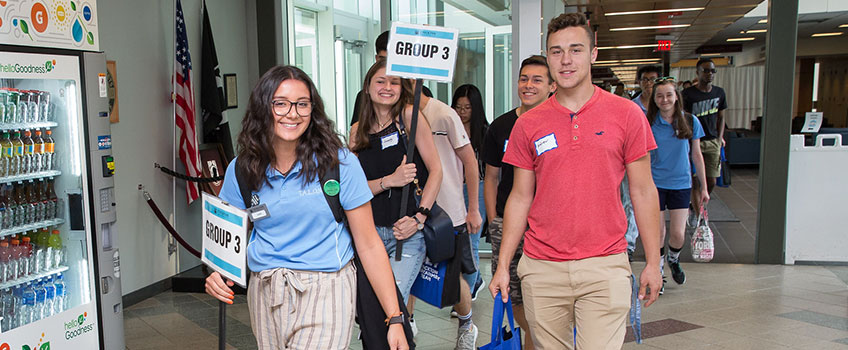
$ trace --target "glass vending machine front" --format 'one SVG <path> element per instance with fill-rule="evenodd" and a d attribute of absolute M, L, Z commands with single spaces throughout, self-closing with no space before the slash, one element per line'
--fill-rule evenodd
<path fill-rule="evenodd" d="M 92 244 L 85 221 L 89 214 L 85 199 L 87 184 L 81 131 L 83 127 L 79 59 L 75 56 L 0 52 L 0 171 L 0 318 L 0 343 L 13 341 L 38 349 L 45 343 L 53 342 L 54 346 L 71 341 L 75 348 L 97 348 L 97 308 L 93 299 L 94 288 L 93 263 L 90 253 Z"/>

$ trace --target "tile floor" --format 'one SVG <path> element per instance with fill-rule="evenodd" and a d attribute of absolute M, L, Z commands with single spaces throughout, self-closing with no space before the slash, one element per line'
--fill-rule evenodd
<path fill-rule="evenodd" d="M 756 231 L 757 169 L 735 169 L 733 187 L 716 189 L 716 193 L 741 221 L 712 223 L 717 232 L 717 261 L 708 264 L 682 263 L 687 275 L 687 283 L 679 286 L 670 281 L 664 294 L 655 305 L 643 310 L 643 344 L 635 344 L 630 333 L 623 349 L 823 349 L 848 349 L 848 266 L 810 266 L 744 265 L 753 261 L 754 235 Z M 198 349 L 217 349 L 218 310 L 216 301 L 204 294 L 188 294 L 165 292 L 131 306 L 125 310 L 125 333 L 127 350 L 171 348 Z M 415 315 L 420 332 L 416 339 L 418 349 L 454 349 L 457 321 L 449 317 L 449 309 L 437 309 L 419 301 Z M 244 296 L 237 296 L 235 304 L 227 308 L 227 349 L 244 350 L 256 349 Z M 488 343 L 492 311 L 492 297 L 483 291 L 474 303 L 474 320 L 480 330 L 477 346 Z M 488 280 L 491 274 L 489 259 L 483 259 L 480 264 L 484 279 Z M 645 263 L 633 262 L 634 272 L 638 275 Z M 361 349 L 359 343 L 353 339 L 350 349 Z"/>

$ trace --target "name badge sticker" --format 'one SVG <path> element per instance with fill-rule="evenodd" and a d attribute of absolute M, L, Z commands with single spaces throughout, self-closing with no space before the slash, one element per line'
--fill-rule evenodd
<path fill-rule="evenodd" d="M 397 132 L 392 132 L 394 133 L 381 137 L 381 142 L 382 148 L 383 150 L 390 147 L 397 145 L 399 141 L 399 136 Z"/>
<path fill-rule="evenodd" d="M 554 133 L 545 136 L 539 139 L 534 142 L 536 150 L 538 156 L 546 152 L 557 148 L 558 146 L 556 138 Z"/>

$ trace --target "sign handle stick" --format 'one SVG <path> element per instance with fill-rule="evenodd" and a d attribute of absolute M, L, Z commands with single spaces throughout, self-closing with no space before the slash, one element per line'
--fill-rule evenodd
<path fill-rule="evenodd" d="M 226 350 L 226 305 L 223 301 L 219 301 L 219 317 L 218 348 L 220 350 Z"/>
<path fill-rule="evenodd" d="M 413 159 L 415 148 L 415 138 L 418 120 L 418 113 L 423 82 L 422 79 L 416 79 L 416 83 L 414 91 L 413 106 L 412 111 L 411 124 L 408 129 L 407 136 L 408 140 L 406 161 L 409 163 L 413 161 Z M 411 184 L 407 184 L 403 188 L 400 210 L 400 217 L 406 216 L 408 202 L 404 199 L 408 198 Z M 397 240 L 395 261 L 401 261 L 402 256 L 403 240 Z"/>

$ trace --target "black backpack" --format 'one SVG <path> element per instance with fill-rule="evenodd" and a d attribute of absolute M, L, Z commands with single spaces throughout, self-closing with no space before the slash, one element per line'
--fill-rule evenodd
<path fill-rule="evenodd" d="M 354 263 L 357 277 L 356 320 L 360 327 L 360 338 L 363 349 L 388 349 L 387 333 L 388 327 L 384 321 L 387 317 L 372 287 L 359 258 L 354 245 Z M 396 293 L 401 312 L 404 314 L 404 320 L 403 327 L 410 350 L 415 349 L 412 330 L 409 321 L 409 313 L 399 290 L 396 285 Z M 244 181 L 245 175 L 242 170 L 236 163 L 236 179 L 246 209 L 252 207 L 252 192 Z M 322 191 L 337 223 L 344 222 L 346 218 L 344 210 L 340 202 L 339 194 L 331 196 Z M 320 184 L 325 184 L 329 181 L 335 181 L 340 184 L 340 165 L 330 168 L 320 180 Z"/>

